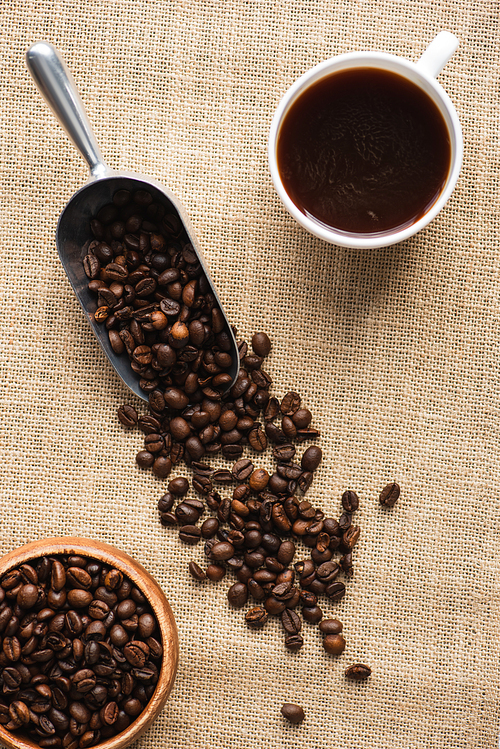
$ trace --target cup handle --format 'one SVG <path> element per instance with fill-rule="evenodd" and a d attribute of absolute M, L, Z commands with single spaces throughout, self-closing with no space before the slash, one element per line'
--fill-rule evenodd
<path fill-rule="evenodd" d="M 457 48 L 459 44 L 457 37 L 450 32 L 446 31 L 441 31 L 433 40 L 426 49 L 416 64 L 421 71 L 432 77 L 437 77 Z"/>

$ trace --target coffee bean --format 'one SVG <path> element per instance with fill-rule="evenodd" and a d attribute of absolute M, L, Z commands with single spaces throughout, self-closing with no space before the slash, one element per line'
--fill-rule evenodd
<path fill-rule="evenodd" d="M 189 564 L 189 571 L 192 577 L 197 581 L 202 581 L 206 579 L 207 575 L 199 565 L 196 562 L 192 561 Z"/>
<path fill-rule="evenodd" d="M 326 652 L 332 655 L 340 655 L 344 651 L 346 644 L 345 640 L 341 634 L 327 634 L 323 639 L 323 646 Z"/>
<path fill-rule="evenodd" d="M 360 534 L 360 530 L 359 526 L 350 526 L 344 533 L 342 537 L 342 543 L 344 550 L 351 551 L 356 544 L 359 538 Z"/>
<path fill-rule="evenodd" d="M 396 503 L 399 498 L 400 494 L 400 486 L 394 482 L 387 485 L 381 492 L 379 497 L 379 501 L 382 506 L 387 507 L 393 507 Z"/>
<path fill-rule="evenodd" d="M 310 623 L 317 623 L 321 621 L 323 617 L 323 612 L 319 606 L 315 605 L 310 607 L 303 606 L 302 613 L 304 620 Z"/>
<path fill-rule="evenodd" d="M 295 652 L 302 648 L 303 644 L 303 637 L 299 634 L 290 634 L 285 637 L 285 647 L 293 652 Z"/>
<path fill-rule="evenodd" d="M 341 599 L 345 594 L 345 585 L 341 582 L 330 582 L 326 588 L 325 592 L 328 598 L 332 600 L 337 601 Z"/>
<path fill-rule="evenodd" d="M 319 628 L 323 635 L 336 635 L 341 633 L 343 628 L 342 624 L 339 620 L 335 619 L 326 619 L 319 623 Z"/>
<path fill-rule="evenodd" d="M 211 564 L 207 566 L 206 572 L 207 578 L 215 582 L 219 581 L 223 579 L 226 573 L 225 568 L 220 565 Z"/>
<path fill-rule="evenodd" d="M 342 498 L 342 505 L 347 513 L 352 513 L 356 511 L 359 507 L 359 499 L 356 493 L 352 490 L 348 490 L 343 493 Z"/>
<path fill-rule="evenodd" d="M 315 471 L 321 462 L 322 454 L 321 448 L 315 446 L 311 446 L 306 449 L 302 457 L 301 462 L 301 466 L 304 471 L 311 472 Z"/>
<path fill-rule="evenodd" d="M 286 608 L 281 614 L 281 619 L 283 627 L 288 634 L 296 634 L 301 631 L 302 624 L 301 620 L 299 616 L 296 612 L 291 609 Z"/>
<path fill-rule="evenodd" d="M 118 418 L 122 425 L 126 427 L 131 428 L 137 424 L 138 420 L 138 415 L 136 410 L 132 406 L 128 405 L 122 405 L 118 410 Z"/>
<path fill-rule="evenodd" d="M 298 724 L 304 721 L 305 715 L 302 707 L 296 704 L 292 703 L 284 703 L 281 709 L 281 713 L 290 723 L 294 724 Z"/>
<path fill-rule="evenodd" d="M 196 545 L 200 541 L 201 537 L 201 531 L 199 527 L 195 525 L 183 525 L 179 531 L 179 536 L 180 540 L 187 544 L 192 545 Z"/>
<path fill-rule="evenodd" d="M 292 416 L 299 409 L 301 404 L 301 400 L 300 395 L 294 392 L 289 392 L 284 397 L 281 402 L 280 407 L 281 412 L 286 416 Z"/>
<path fill-rule="evenodd" d="M 227 469 L 219 469 L 214 471 L 211 478 L 213 483 L 230 484 L 234 482 L 234 477 L 231 471 Z"/>
<path fill-rule="evenodd" d="M 147 451 L 143 450 L 136 454 L 136 460 L 137 463 L 140 468 L 148 468 L 152 466 L 155 460 L 154 455 Z"/>
<path fill-rule="evenodd" d="M 232 475 L 236 481 L 242 482 L 249 478 L 254 472 L 254 467 L 251 461 L 247 459 L 241 459 L 233 465 L 232 471 Z"/>
<path fill-rule="evenodd" d="M 188 480 L 184 477 L 178 477 L 171 480 L 168 485 L 168 491 L 172 494 L 176 496 L 183 496 L 188 493 L 189 488 L 189 484 Z"/>
<path fill-rule="evenodd" d="M 227 542 L 217 542 L 212 548 L 211 553 L 211 557 L 215 562 L 224 561 L 231 558 L 234 554 L 234 546 Z"/>
<path fill-rule="evenodd" d="M 252 346 L 253 350 L 257 356 L 264 358 L 268 356 L 271 350 L 271 341 L 265 332 L 255 333 L 252 337 Z"/>
<path fill-rule="evenodd" d="M 245 605 L 248 597 L 248 590 L 246 585 L 242 583 L 238 582 L 232 585 L 229 589 L 227 593 L 228 600 L 231 605 L 236 608 L 240 608 Z"/>
<path fill-rule="evenodd" d="M 371 675 L 372 671 L 370 667 L 366 665 L 358 663 L 360 664 L 354 664 L 345 669 L 345 676 L 349 679 L 358 681 L 367 679 Z"/>
<path fill-rule="evenodd" d="M 262 452 L 266 449 L 267 445 L 267 441 L 265 433 L 259 428 L 255 428 L 257 429 L 253 429 L 249 432 L 248 439 L 249 443 L 254 450 L 258 452 Z"/>
<path fill-rule="evenodd" d="M 21 587 L 17 595 L 17 603 L 20 607 L 24 609 L 28 609 L 32 607 L 37 603 L 38 599 L 38 589 L 36 585 L 29 583 Z"/>
<path fill-rule="evenodd" d="M 245 616 L 245 620 L 248 626 L 253 629 L 259 629 L 263 627 L 266 623 L 268 619 L 268 613 L 262 606 L 258 606 L 251 609 L 247 612 Z"/>
<path fill-rule="evenodd" d="M 267 612 L 272 615 L 279 615 L 285 610 L 286 606 L 286 602 L 279 600 L 272 595 L 265 600 L 264 606 Z"/>

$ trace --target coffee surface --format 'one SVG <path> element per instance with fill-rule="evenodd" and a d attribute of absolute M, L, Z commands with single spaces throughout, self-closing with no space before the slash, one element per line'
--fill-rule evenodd
<path fill-rule="evenodd" d="M 285 188 L 292 200 L 303 213 L 329 226 L 346 232 L 367 233 L 382 232 L 414 224 L 437 199 L 447 179 L 451 156 L 449 134 L 442 115 L 430 97 L 413 83 L 392 72 L 371 68 L 361 68 L 332 74 L 308 88 L 293 104 L 283 120 L 279 134 L 277 148 L 278 168 Z"/>

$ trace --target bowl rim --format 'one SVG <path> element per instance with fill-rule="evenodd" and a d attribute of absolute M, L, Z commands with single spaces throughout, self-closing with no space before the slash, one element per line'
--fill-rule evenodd
<path fill-rule="evenodd" d="M 148 729 L 163 707 L 171 691 L 177 670 L 179 651 L 177 629 L 172 611 L 163 590 L 149 572 L 133 557 L 117 548 L 104 542 L 81 537 L 71 537 L 54 537 L 30 542 L 9 552 L 0 559 L 0 578 L 9 570 L 40 556 L 65 555 L 73 554 L 94 558 L 114 566 L 132 580 L 146 597 L 153 610 L 159 625 L 163 650 L 162 662 L 155 691 L 141 713 L 131 723 L 129 727 L 117 735 L 93 745 L 92 749 L 121 749 L 138 738 Z M 39 744 L 23 736 L 17 736 L 0 725 L 0 742 L 11 749 L 40 749 Z"/>

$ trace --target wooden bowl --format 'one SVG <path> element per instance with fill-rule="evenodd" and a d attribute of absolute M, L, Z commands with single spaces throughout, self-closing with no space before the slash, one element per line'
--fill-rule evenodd
<path fill-rule="evenodd" d="M 9 570 L 42 556 L 63 555 L 79 555 L 92 558 L 116 568 L 129 578 L 141 591 L 147 599 L 158 621 L 163 649 L 163 657 L 156 689 L 146 707 L 133 721 L 126 730 L 95 745 L 90 749 L 122 749 L 138 738 L 151 724 L 162 709 L 173 686 L 178 662 L 178 640 L 176 624 L 169 604 L 161 588 L 141 564 L 127 554 L 105 543 L 84 538 L 72 537 L 57 537 L 32 542 L 12 551 L 0 559 L 0 578 Z M 0 743 L 11 749 L 39 749 L 39 745 L 30 739 L 10 732 L 0 725 Z"/>

